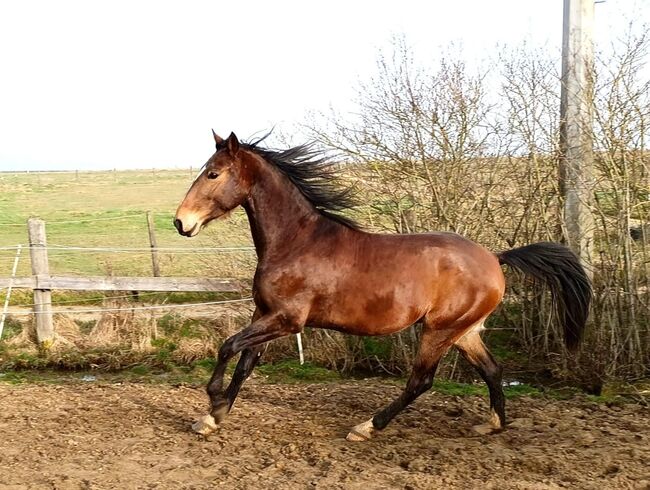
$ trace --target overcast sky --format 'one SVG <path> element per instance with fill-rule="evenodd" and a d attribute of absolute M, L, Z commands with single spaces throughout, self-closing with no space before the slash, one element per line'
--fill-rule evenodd
<path fill-rule="evenodd" d="M 327 110 L 330 105 L 344 113 L 350 109 L 358 82 L 372 76 L 379 50 L 388 48 L 394 35 L 404 35 L 418 57 L 433 56 L 451 42 L 460 43 L 468 60 L 492 57 L 501 46 L 526 41 L 559 51 L 561 41 L 562 0 L 515 0 L 285 1 L 281 0 L 195 1 L 0 1 L 0 170 L 36 170 L 187 167 L 202 164 L 213 150 L 210 127 L 225 136 L 232 130 L 242 139 L 275 126 L 285 131 L 304 120 L 307 112 Z M 650 0 L 610 0 L 596 5 L 596 42 L 603 44 L 621 32 L 632 16 L 641 22 L 650 20 Z"/>

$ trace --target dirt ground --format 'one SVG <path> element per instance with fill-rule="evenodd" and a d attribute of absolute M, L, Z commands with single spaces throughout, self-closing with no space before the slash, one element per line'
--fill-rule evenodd
<path fill-rule="evenodd" d="M 450 397 L 432 392 L 422 397 L 372 441 L 350 444 L 344 438 L 350 427 L 368 418 L 372 411 L 399 394 L 398 386 L 374 380 L 327 384 L 273 385 L 253 379 L 245 386 L 232 413 L 216 433 L 206 438 L 194 434 L 188 429 L 194 417 L 204 412 L 207 404 L 203 389 L 184 386 L 97 382 L 89 383 L 0 385 L 0 489 L 120 489 L 247 488 L 382 489 L 494 488 L 501 489 L 592 488 L 604 489 L 627 488 L 650 489 L 650 409 L 636 404 L 609 407 L 580 399 L 562 401 L 523 397 L 507 402 L 512 426 L 500 434 L 485 436 L 475 434 L 470 426 L 483 422 L 488 409 L 482 397 Z"/>

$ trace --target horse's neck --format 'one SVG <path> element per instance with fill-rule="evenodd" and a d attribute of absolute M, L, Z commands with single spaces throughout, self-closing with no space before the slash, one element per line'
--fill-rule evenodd
<path fill-rule="evenodd" d="M 285 254 L 291 245 L 300 243 L 317 225 L 319 221 L 324 219 L 298 190 L 283 176 L 279 172 L 269 168 L 262 168 L 259 176 L 244 206 L 247 213 L 256 250 L 259 259 L 278 254 Z"/>

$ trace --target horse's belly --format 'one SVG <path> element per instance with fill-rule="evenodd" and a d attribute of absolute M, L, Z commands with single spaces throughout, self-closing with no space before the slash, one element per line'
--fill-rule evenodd
<path fill-rule="evenodd" d="M 394 291 L 388 291 L 371 295 L 361 294 L 356 295 L 351 294 L 344 297 L 330 298 L 315 303 L 310 316 L 309 324 L 316 327 L 327 328 L 356 335 L 385 335 L 397 332 L 418 321 L 426 312 L 428 308 L 426 298 L 419 298 L 420 295 L 412 295 L 408 298 L 402 298 Z"/>

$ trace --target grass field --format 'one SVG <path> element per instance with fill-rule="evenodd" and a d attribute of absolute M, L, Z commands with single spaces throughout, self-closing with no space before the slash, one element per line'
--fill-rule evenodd
<path fill-rule="evenodd" d="M 227 220 L 214 223 L 196 238 L 188 239 L 177 234 L 172 224 L 174 212 L 189 186 L 193 177 L 189 169 L 181 170 L 83 172 L 77 173 L 0 173 L 0 247 L 28 243 L 26 222 L 29 217 L 39 217 L 46 221 L 48 245 L 94 247 L 149 247 L 145 212 L 151 211 L 154 215 L 158 247 L 203 247 L 252 245 L 245 214 L 240 209 Z M 151 259 L 148 251 L 136 253 L 114 252 L 50 251 L 50 269 L 52 274 L 78 274 L 151 275 Z M 250 277 L 255 253 L 249 252 L 198 253 L 160 253 L 162 274 L 187 276 L 198 275 L 229 277 L 239 276 Z M 0 255 L 0 276 L 9 276 L 15 251 L 1 250 Z M 18 275 L 30 275 L 30 266 L 26 252 L 19 264 Z"/>

